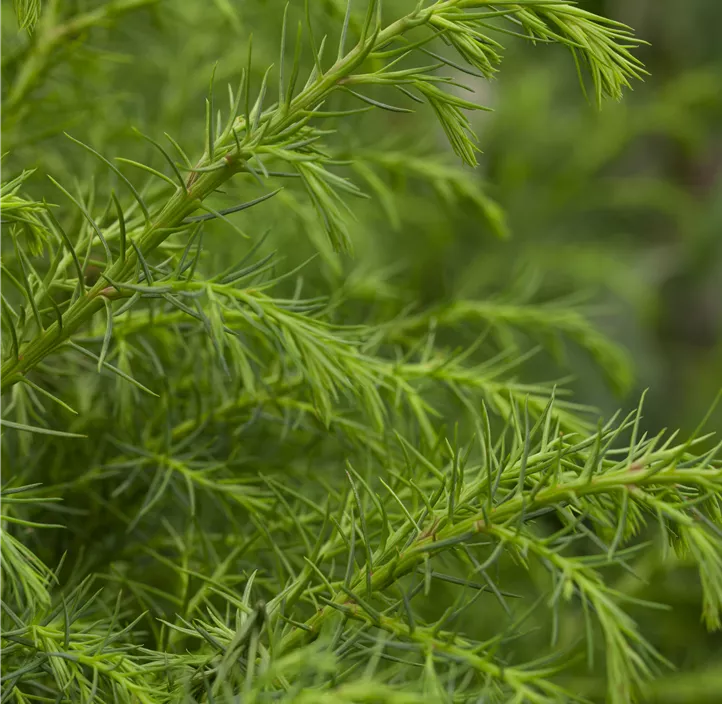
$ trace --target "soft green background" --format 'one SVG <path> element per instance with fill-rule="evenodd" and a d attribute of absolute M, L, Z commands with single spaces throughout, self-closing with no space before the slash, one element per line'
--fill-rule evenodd
<path fill-rule="evenodd" d="M 611 305 L 610 333 L 629 348 L 635 361 L 638 388 L 651 387 L 647 418 L 656 426 L 692 425 L 710 403 L 722 382 L 722 48 L 716 28 L 722 23 L 722 5 L 702 0 L 653 2 L 637 1 L 587 3 L 592 8 L 633 25 L 641 37 L 653 44 L 639 52 L 652 75 L 619 105 L 606 105 L 599 115 L 583 107 L 576 98 L 571 72 L 557 67 L 551 56 L 531 70 L 510 71 L 499 83 L 498 112 L 486 132 L 488 173 L 510 215 L 515 240 L 524 242 L 513 255 L 533 258 L 555 277 L 575 279 L 579 284 L 598 285 Z M 596 394 L 597 390 L 585 384 L 585 392 Z"/>

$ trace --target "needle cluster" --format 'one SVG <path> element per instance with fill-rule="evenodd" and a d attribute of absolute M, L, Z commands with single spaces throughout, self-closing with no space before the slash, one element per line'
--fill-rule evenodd
<path fill-rule="evenodd" d="M 637 699 L 668 663 L 637 623 L 633 611 L 665 607 L 643 600 L 627 583 L 647 554 L 696 568 L 705 625 L 718 629 L 722 607 L 721 468 L 708 435 L 646 434 L 641 409 L 597 423 L 594 410 L 575 402 L 562 381 L 529 382 L 523 368 L 539 348 L 557 350 L 565 341 L 587 352 L 616 388 L 628 387 L 631 374 L 626 354 L 599 332 L 578 300 L 536 301 L 514 294 L 409 306 L 402 287 L 383 271 L 344 270 L 353 244 L 362 243 L 369 200 L 389 232 L 404 226 L 400 181 L 421 183 L 453 209 L 465 207 L 496 237 L 510 235 L 502 212 L 469 167 L 478 164 L 473 112 L 483 109 L 462 76 L 477 84 L 497 75 L 506 39 L 566 46 L 596 100 L 615 98 L 645 71 L 632 52 L 638 43 L 629 29 L 563 0 L 423 0 L 414 7 L 371 0 L 365 7 L 283 8 L 260 53 L 279 52 L 275 65 L 259 71 L 251 37 L 243 31 L 245 62 L 223 101 L 216 70 L 206 91 L 205 120 L 190 149 L 160 128 L 134 134 L 152 156 L 140 161 L 71 134 L 63 148 L 87 157 L 99 176 L 81 181 L 47 175 L 52 189 L 32 196 L 43 167 L 20 169 L 2 184 L 2 625 L 4 702 L 112 702 L 142 704 L 261 702 L 553 702 Z M 10 150 L 4 178 L 41 137 L 24 132 L 24 114 L 51 98 L 41 89 L 73 41 L 137 13 L 170 13 L 161 0 L 113 0 L 68 12 L 49 0 L 15 4 L 20 26 L 32 31 L 7 61 L 5 108 Z M 403 124 L 415 113 L 445 137 L 456 162 L 440 151 L 418 154 L 407 143 L 385 150 L 344 134 L 369 113 Z M 299 228 L 316 251 L 310 262 L 289 266 L 268 244 L 300 250 Z M 602 690 L 581 693 L 573 681 L 582 672 L 602 679 Z M 229 2 L 216 7 L 234 28 L 243 25 Z M 274 206 L 284 214 L 282 228 L 264 227 Z"/>

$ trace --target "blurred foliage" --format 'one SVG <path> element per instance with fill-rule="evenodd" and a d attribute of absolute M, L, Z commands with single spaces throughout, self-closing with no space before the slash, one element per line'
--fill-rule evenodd
<path fill-rule="evenodd" d="M 527 260 L 543 268 L 558 287 L 594 287 L 612 312 L 607 329 L 633 353 L 639 387 L 649 387 L 653 406 L 647 419 L 653 427 L 693 425 L 722 381 L 722 90 L 722 51 L 708 30 L 722 15 L 716 2 L 650 3 L 642 1 L 627 3 L 597 3 L 603 11 L 632 23 L 652 45 L 639 52 L 652 75 L 620 104 L 607 104 L 600 113 L 592 113 L 574 100 L 572 78 L 554 63 L 514 72 L 514 78 L 499 83 L 495 117 L 482 138 L 489 145 L 484 163 L 502 205 L 509 214 L 516 246 L 499 253 L 504 260 Z M 587 392 L 598 398 L 599 388 L 587 386 Z"/>

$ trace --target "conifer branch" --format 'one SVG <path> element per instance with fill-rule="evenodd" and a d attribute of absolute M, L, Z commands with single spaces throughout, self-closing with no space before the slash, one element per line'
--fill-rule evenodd
<path fill-rule="evenodd" d="M 593 411 L 572 398 L 562 384 L 529 381 L 533 342 L 554 352 L 567 340 L 588 353 L 618 390 L 629 387 L 627 355 L 597 330 L 587 310 L 571 299 L 536 300 L 532 281 L 519 296 L 460 295 L 455 288 L 426 306 L 394 268 L 349 271 L 342 254 L 379 223 L 402 236 L 409 224 L 399 179 L 421 200 L 433 193 L 453 234 L 463 210 L 499 238 L 511 232 L 490 187 L 469 175 L 478 153 L 471 114 L 483 109 L 459 81 L 459 73 L 482 81 L 497 75 L 507 36 L 566 47 L 588 72 L 595 99 L 614 98 L 644 73 L 630 29 L 562 0 L 431 0 L 402 15 L 377 2 L 305 4 L 297 32 L 291 3 L 278 12 L 271 52 L 262 35 L 242 38 L 249 58 L 219 111 L 221 63 L 202 87 L 205 121 L 196 123 L 200 158 L 190 159 L 177 139 L 135 134 L 156 161 L 73 138 L 67 146 L 94 163 L 110 182 L 49 180 L 52 198 L 33 198 L 35 174 L 21 165 L 0 189 L 3 228 L 2 291 L 3 484 L 0 488 L 2 595 L 3 702 L 65 701 L 176 704 L 359 702 L 588 702 L 576 684 L 585 658 L 591 699 L 631 704 L 664 680 L 668 654 L 644 615 L 667 605 L 645 601 L 642 578 L 682 566 L 696 570 L 703 626 L 714 632 L 722 623 L 722 446 L 700 427 L 687 439 L 646 429 L 642 409 L 592 425 Z M 68 18 L 58 2 L 15 2 L 20 24 L 31 31 L 4 65 L 10 76 L 6 109 L 14 120 L 22 116 L 70 41 L 154 0 L 109 0 Z M 412 127 L 411 113 L 435 115 L 458 164 L 400 141 L 391 145 L 332 137 L 338 124 L 355 128 L 371 115 Z M 219 1 L 222 28 L 244 33 L 252 18 Z M 194 79 L 183 65 L 180 125 L 194 124 L 186 100 Z M 313 266 L 296 238 L 300 227 L 321 256 Z M 210 11 L 205 4 L 182 3 L 174 20 Z M 267 237 L 272 208 L 293 223 Z M 252 47 L 278 64 L 257 74 Z M 264 246 L 275 237 L 289 260 L 288 267 Z M 370 219 L 367 230 L 353 220 L 357 212 Z M 60 162 L 48 145 L 48 171 Z"/>

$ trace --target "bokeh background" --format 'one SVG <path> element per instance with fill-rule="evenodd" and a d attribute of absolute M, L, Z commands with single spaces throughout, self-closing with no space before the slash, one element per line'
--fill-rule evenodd
<path fill-rule="evenodd" d="M 585 353 L 572 347 L 539 355 L 525 366 L 523 374 L 533 381 L 572 373 L 577 400 L 597 406 L 605 414 L 636 404 L 643 389 L 648 389 L 645 429 L 695 428 L 722 386 L 722 4 L 718 0 L 583 0 L 584 7 L 630 24 L 648 44 L 638 51 L 650 74 L 619 104 L 605 103 L 600 111 L 584 100 L 571 59 L 560 47 L 528 46 L 511 38 L 498 80 L 475 85 L 479 99 L 495 111 L 472 116 L 482 151 L 478 170 L 459 168 L 440 134 L 429 133 L 430 115 L 400 116 L 376 112 L 339 125 L 339 157 L 363 150 L 379 178 L 394 188 L 394 202 L 353 205 L 360 223 L 351 228 L 356 258 L 340 257 L 329 251 L 306 204 L 291 193 L 281 195 L 278 205 L 250 215 L 243 225 L 254 235 L 271 228 L 273 245 L 289 270 L 320 249 L 321 255 L 304 269 L 306 292 L 342 289 L 361 312 L 377 318 L 412 304 L 430 305 L 461 297 L 507 296 L 516 300 L 541 301 L 562 296 L 584 296 L 598 313 L 598 327 L 627 350 L 634 369 L 633 384 L 621 390 L 610 384 Z M 100 171 L 93 159 L 62 136 L 65 130 L 97 148 L 146 162 L 158 159 L 130 130 L 132 125 L 157 138 L 169 132 L 193 155 L 203 149 L 204 96 L 215 63 L 217 84 L 236 83 L 253 33 L 255 83 L 277 56 L 282 0 L 121 0 L 109 3 L 46 0 L 45 10 L 67 18 L 105 8 L 93 22 L 70 29 L 28 69 L 29 38 L 17 32 L 11 0 L 2 0 L 3 168 L 11 172 L 36 167 L 69 184 Z M 657 589 L 674 608 L 664 614 L 640 612 L 643 629 L 686 674 L 668 677 L 651 695 L 659 702 L 722 701 L 722 642 L 699 627 L 699 595 L 692 576 L 651 563 L 645 569 L 653 584 L 638 596 L 653 598 Z M 320 0 L 312 5 L 315 26 L 338 26 L 344 10 L 339 0 Z M 209 255 L 225 262 L 249 245 L 219 229 Z M 58 202 L 57 193 L 41 177 L 28 182 L 34 195 Z M 437 164 L 447 157 L 454 173 L 423 174 L 429 153 Z M 395 150 L 416 148 L 419 162 L 411 166 L 394 161 Z M 480 185 L 489 201 L 468 196 Z M 722 429 L 722 416 L 718 410 L 709 424 Z M 389 13 L 412 3 L 388 2 Z M 99 194 L 108 187 L 99 175 Z M 479 333 L 469 329 L 467 343 Z"/>
<path fill-rule="evenodd" d="M 487 129 L 488 175 L 511 219 L 512 231 L 523 244 L 515 255 L 534 259 L 554 277 L 597 287 L 614 312 L 609 322 L 611 334 L 631 351 L 636 369 L 635 397 L 643 387 L 651 389 L 647 419 L 655 426 L 688 426 L 703 414 L 722 381 L 722 45 L 714 29 L 722 20 L 722 5 L 704 0 L 677 1 L 612 0 L 584 5 L 629 24 L 652 45 L 639 51 L 651 75 L 619 105 L 605 105 L 600 113 L 585 108 L 575 96 L 574 76 L 551 56 L 498 82 L 497 113 Z M 594 387 L 585 384 L 585 393 L 596 394 Z"/>

